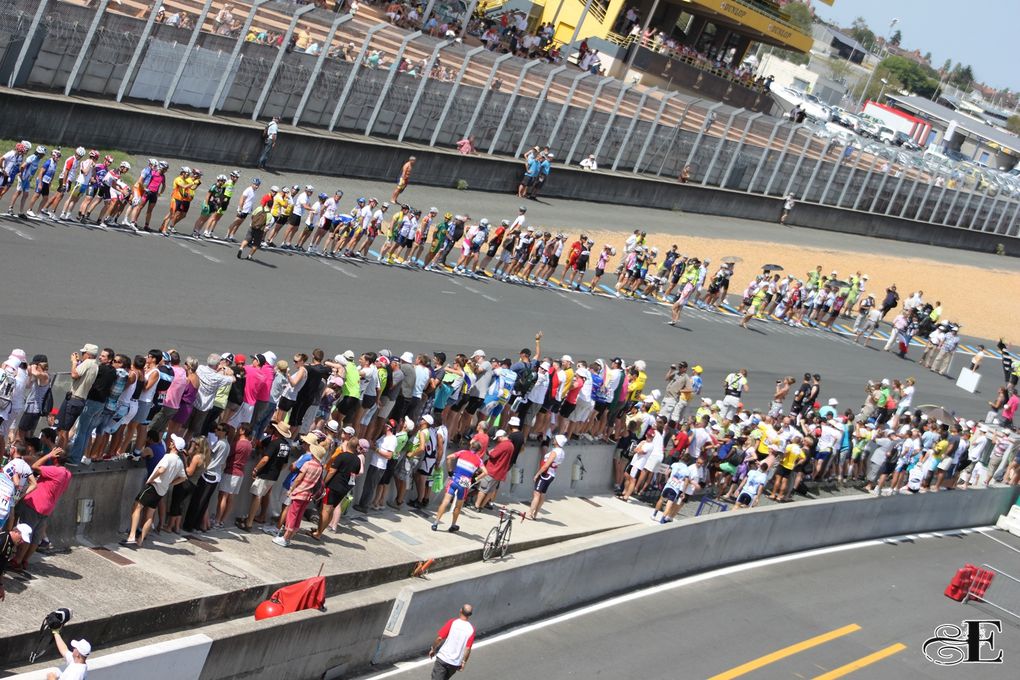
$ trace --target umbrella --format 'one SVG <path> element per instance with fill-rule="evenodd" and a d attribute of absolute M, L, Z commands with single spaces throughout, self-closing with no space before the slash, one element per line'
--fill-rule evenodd
<path fill-rule="evenodd" d="M 722 263 L 733 264 L 742 262 L 742 258 L 735 256 L 726 256 L 721 259 Z"/>
<path fill-rule="evenodd" d="M 762 269 L 765 273 L 776 271 L 783 271 L 784 267 L 780 265 L 776 264 L 767 264 L 762 267 Z"/>
<path fill-rule="evenodd" d="M 832 280 L 826 281 L 826 285 L 833 286 L 840 288 L 849 287 L 850 283 L 846 281 L 838 280 Z"/>
<path fill-rule="evenodd" d="M 936 420 L 947 424 L 955 422 L 955 417 L 942 406 L 934 405 L 923 405 L 919 407 L 919 409 L 923 415 L 927 416 L 928 420 Z"/>

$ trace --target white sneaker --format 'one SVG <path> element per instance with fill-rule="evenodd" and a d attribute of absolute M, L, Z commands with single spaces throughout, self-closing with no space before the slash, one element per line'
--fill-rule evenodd
<path fill-rule="evenodd" d="M 282 536 L 278 536 L 272 539 L 273 543 L 282 547 L 289 547 L 289 542 L 285 540 Z"/>
<path fill-rule="evenodd" d="M 32 210 L 28 210 L 26 214 L 31 218 L 36 218 L 37 216 Z"/>

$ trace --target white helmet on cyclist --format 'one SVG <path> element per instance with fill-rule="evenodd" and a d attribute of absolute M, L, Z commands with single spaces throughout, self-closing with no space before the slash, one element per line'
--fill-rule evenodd
<path fill-rule="evenodd" d="M 83 157 L 86 155 L 86 151 L 84 147 L 80 146 L 75 149 L 75 155 L 78 157 Z"/>
<path fill-rule="evenodd" d="M 46 154 L 47 150 L 45 146 L 40 145 L 35 148 L 35 153 L 40 156 Z"/>
<path fill-rule="evenodd" d="M 121 170 L 127 171 L 131 169 L 131 164 L 127 161 L 122 161 L 119 166 Z"/>

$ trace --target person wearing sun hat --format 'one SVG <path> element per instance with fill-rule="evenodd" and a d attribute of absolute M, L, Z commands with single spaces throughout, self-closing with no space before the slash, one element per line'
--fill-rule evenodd
<path fill-rule="evenodd" d="M 271 490 L 289 459 L 293 447 L 291 430 L 287 423 L 277 422 L 272 424 L 269 441 L 263 444 L 261 457 L 255 465 L 251 472 L 253 479 L 250 490 L 252 496 L 248 516 L 236 518 L 235 524 L 243 530 L 250 531 L 255 522 L 264 523 Z"/>

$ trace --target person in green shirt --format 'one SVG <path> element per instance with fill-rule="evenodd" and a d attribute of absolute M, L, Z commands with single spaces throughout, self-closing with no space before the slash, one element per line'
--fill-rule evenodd
<path fill-rule="evenodd" d="M 445 212 L 443 220 L 437 226 L 433 234 L 430 248 L 425 261 L 425 269 L 430 269 L 433 261 L 438 253 L 442 251 L 445 244 L 450 224 L 453 218 L 453 214 L 449 212 Z"/>

